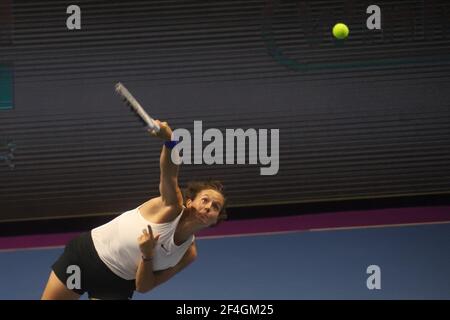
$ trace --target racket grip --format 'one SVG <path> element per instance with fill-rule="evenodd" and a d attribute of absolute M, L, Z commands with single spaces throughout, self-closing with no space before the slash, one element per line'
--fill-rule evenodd
<path fill-rule="evenodd" d="M 158 133 L 160 131 L 160 127 L 152 120 L 150 120 L 150 122 L 148 124 L 148 129 L 151 129 L 149 130 L 156 132 L 154 133 Z"/>

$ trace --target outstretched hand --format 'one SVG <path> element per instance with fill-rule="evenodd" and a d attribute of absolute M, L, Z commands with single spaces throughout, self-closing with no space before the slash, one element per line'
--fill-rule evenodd
<path fill-rule="evenodd" d="M 162 122 L 158 120 L 154 120 L 154 121 L 160 128 L 161 129 L 157 132 L 154 131 L 150 129 L 147 131 L 149 132 L 151 136 L 157 137 L 165 141 L 167 141 L 171 140 L 172 134 L 172 130 L 168 124 L 167 122 Z"/>
<path fill-rule="evenodd" d="M 142 254 L 145 258 L 151 258 L 153 255 L 153 251 L 156 245 L 160 235 L 153 236 L 153 233 L 150 225 L 148 225 L 148 229 L 143 229 L 143 233 L 138 238 L 138 242 L 140 250 Z"/>

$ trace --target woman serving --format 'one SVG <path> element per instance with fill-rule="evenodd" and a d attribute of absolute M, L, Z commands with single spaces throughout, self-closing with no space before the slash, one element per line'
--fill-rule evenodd
<path fill-rule="evenodd" d="M 136 208 L 123 213 L 107 223 L 82 234 L 69 242 L 64 251 L 53 265 L 47 284 L 42 295 L 42 299 L 77 299 L 86 292 L 91 299 L 131 299 L 135 290 L 142 293 L 147 292 L 171 278 L 195 260 L 197 256 L 195 241 L 195 234 L 199 231 L 214 225 L 226 218 L 225 209 L 225 198 L 222 185 L 219 181 L 190 182 L 183 193 L 178 184 L 178 166 L 171 161 L 171 150 L 177 142 L 171 141 L 172 131 L 167 123 L 154 120 L 160 129 L 157 131 L 149 130 L 150 134 L 163 140 L 164 144 L 160 155 L 160 182 L 159 186 L 160 196 L 150 199 Z M 79 270 L 80 279 L 79 283 L 72 281 L 70 270 Z"/>

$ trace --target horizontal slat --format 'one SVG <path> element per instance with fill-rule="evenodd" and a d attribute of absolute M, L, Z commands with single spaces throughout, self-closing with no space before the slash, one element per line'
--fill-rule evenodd
<path fill-rule="evenodd" d="M 187 165 L 181 167 L 180 184 L 210 176 L 221 179 L 227 187 L 230 205 L 243 207 L 252 205 L 321 202 L 450 193 L 450 39 L 445 31 L 450 27 L 450 4 L 446 1 L 378 1 L 383 13 L 383 30 L 371 32 L 365 28 L 365 4 L 359 3 L 344 13 L 345 1 L 277 1 L 271 16 L 267 0 L 229 1 L 82 1 L 82 30 L 68 31 L 65 26 L 67 1 L 27 1 L 14 1 L 12 16 L 0 22 L 10 33 L 1 41 L 0 64 L 14 69 L 14 109 L 0 111 L 0 156 L 8 151 L 4 143 L 10 140 L 16 144 L 13 170 L 0 160 L 0 221 L 113 213 L 137 205 L 158 193 L 160 142 L 152 139 L 114 93 L 113 84 L 123 81 L 153 116 L 168 121 L 175 128 L 193 129 L 193 120 L 203 120 L 203 129 L 218 128 L 224 133 L 226 128 L 280 129 L 280 168 L 276 176 L 260 176 L 260 168 L 268 165 Z M 339 44 L 332 39 L 330 32 L 334 17 L 347 21 L 351 30 L 349 39 Z"/>

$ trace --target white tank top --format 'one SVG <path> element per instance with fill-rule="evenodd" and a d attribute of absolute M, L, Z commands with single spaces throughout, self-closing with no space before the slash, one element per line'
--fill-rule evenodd
<path fill-rule="evenodd" d="M 152 223 L 146 220 L 140 213 L 139 208 L 135 208 L 120 215 L 109 222 L 92 230 L 91 232 L 94 245 L 97 252 L 100 258 L 113 273 L 126 280 L 132 280 L 136 278 L 136 272 L 142 256 L 137 239 L 142 233 L 143 229 L 147 229 L 148 224 L 153 229 L 153 236 L 160 235 L 154 252 L 153 261 L 153 271 L 163 270 L 175 266 L 181 259 L 194 240 L 194 235 L 178 247 L 174 241 L 174 234 L 179 221 L 182 215 L 183 211 L 171 222 L 158 224 Z"/>

